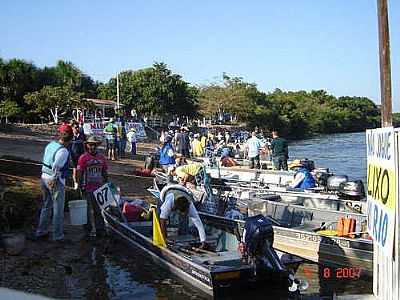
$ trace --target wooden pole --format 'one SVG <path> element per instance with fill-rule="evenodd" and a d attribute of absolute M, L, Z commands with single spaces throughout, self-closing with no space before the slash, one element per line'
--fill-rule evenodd
<path fill-rule="evenodd" d="M 117 106 L 118 112 L 120 107 L 120 102 L 119 87 L 119 76 L 118 72 L 116 77 L 117 81 Z"/>
<path fill-rule="evenodd" d="M 391 80 L 390 48 L 388 17 L 387 0 L 377 0 L 378 23 L 379 41 L 380 72 L 381 98 L 381 119 L 382 127 L 392 126 L 392 103 Z"/>

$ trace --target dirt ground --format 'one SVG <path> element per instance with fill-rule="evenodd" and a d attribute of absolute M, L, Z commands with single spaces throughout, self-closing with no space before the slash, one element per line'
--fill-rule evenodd
<path fill-rule="evenodd" d="M 87 240 L 82 227 L 69 225 L 69 217 L 66 211 L 65 220 L 65 228 L 66 238 L 72 240 L 72 243 L 61 247 L 50 241 L 26 241 L 24 250 L 21 254 L 14 256 L 7 254 L 0 246 L 0 286 L 32 293 L 58 298 L 63 298 L 72 296 L 67 290 L 72 288 L 71 284 L 75 285 L 74 290 L 79 289 L 84 291 L 84 298 L 93 299 L 100 299 L 108 297 L 97 294 L 102 290 L 96 290 L 90 280 L 94 276 L 95 268 L 91 267 L 91 251 L 93 251 L 93 244 L 98 244 L 99 251 L 106 252 L 108 239 Z M 53 138 L 54 131 L 47 128 L 36 128 L 32 130 L 25 127 L 0 130 L 0 192 L 20 186 L 29 186 L 33 201 L 40 201 L 39 182 L 41 171 L 40 163 L 45 145 Z M 117 161 L 108 161 L 110 178 L 113 183 L 120 187 L 122 195 L 143 199 L 151 200 L 150 194 L 146 190 L 152 183 L 152 178 L 135 176 L 134 173 L 135 169 L 144 167 L 143 156 L 154 149 L 155 144 L 149 143 L 138 143 L 138 160 L 124 159 Z M 38 210 L 32 212 L 32 222 L 23 228 L 19 228 L 17 232 L 25 233 L 34 229 L 37 222 Z M 69 197 L 74 194 L 68 189 Z M 16 164 L 15 159 L 23 161 Z M 40 203 L 36 206 L 40 208 Z"/>

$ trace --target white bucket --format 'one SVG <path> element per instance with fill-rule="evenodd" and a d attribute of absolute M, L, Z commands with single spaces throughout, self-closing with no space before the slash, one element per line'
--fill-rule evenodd
<path fill-rule="evenodd" d="M 68 206 L 69 204 L 70 217 L 70 221 L 71 225 L 83 225 L 87 223 L 87 201 L 85 200 L 75 200 L 73 201 L 69 201 Z"/>

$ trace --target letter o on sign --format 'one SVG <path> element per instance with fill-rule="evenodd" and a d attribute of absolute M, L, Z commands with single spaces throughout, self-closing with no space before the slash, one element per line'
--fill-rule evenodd
<path fill-rule="evenodd" d="M 382 176 L 381 183 L 381 195 L 382 203 L 385 205 L 387 203 L 388 199 L 390 186 L 390 182 L 388 173 L 387 169 L 384 169 Z M 385 190 L 384 188 L 385 186 Z"/>

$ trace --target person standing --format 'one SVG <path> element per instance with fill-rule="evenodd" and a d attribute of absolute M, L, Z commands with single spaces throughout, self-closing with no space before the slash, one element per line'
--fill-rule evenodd
<path fill-rule="evenodd" d="M 202 157 L 204 154 L 204 149 L 200 140 L 199 139 L 200 135 L 199 134 L 195 134 L 192 143 L 192 153 L 194 157 Z"/>
<path fill-rule="evenodd" d="M 65 192 L 65 179 L 68 173 L 69 156 L 70 156 L 68 149 L 67 149 L 73 137 L 73 132 L 71 126 L 65 124 L 59 131 L 58 140 L 50 142 L 46 147 L 44 153 L 42 165 L 42 173 L 40 182 L 40 186 L 43 198 L 43 202 L 40 214 L 39 224 L 33 237 L 33 239 L 40 239 L 49 235 L 49 222 L 52 213 L 53 232 L 52 237 L 55 242 L 65 242 L 64 237 L 64 214 Z"/>
<path fill-rule="evenodd" d="M 72 176 L 75 190 L 78 189 L 77 172 L 77 166 L 79 158 L 85 151 L 84 143 L 85 139 L 85 135 L 81 132 L 79 125 L 80 124 L 76 122 L 72 122 L 71 126 L 73 131 L 73 136 L 72 141 L 70 145 L 71 163 L 72 165 Z"/>
<path fill-rule="evenodd" d="M 280 137 L 278 131 L 274 130 L 273 132 L 272 130 L 272 135 L 273 139 L 271 143 L 270 150 L 272 158 L 273 164 L 275 170 L 288 170 L 288 168 L 287 161 L 289 157 L 288 154 L 288 144 L 286 140 Z"/>
<path fill-rule="evenodd" d="M 88 206 L 89 234 L 93 238 L 100 232 L 104 231 L 104 222 L 102 217 L 100 208 L 95 199 L 93 192 L 107 182 L 108 179 L 106 158 L 102 154 L 97 151 L 97 147 L 102 143 L 94 136 L 90 136 L 85 143 L 87 151 L 79 158 L 77 169 L 78 181 L 80 184 L 81 190 L 84 191 Z"/>
<path fill-rule="evenodd" d="M 164 142 L 162 147 L 160 150 L 160 157 L 159 162 L 161 166 L 162 169 L 166 172 L 175 166 L 176 163 L 175 158 L 174 151 L 171 142 L 172 142 L 172 138 L 170 135 L 166 135 L 164 139 Z"/>
<path fill-rule="evenodd" d="M 182 156 L 186 158 L 190 158 L 190 150 L 189 152 L 190 146 L 190 141 L 188 133 L 188 129 L 187 127 L 183 127 L 181 128 L 181 132 L 177 137 L 177 152 L 181 154 Z"/>
<path fill-rule="evenodd" d="M 125 151 L 127 139 L 127 135 L 125 126 L 125 122 L 123 120 L 121 123 L 121 130 L 120 147 L 120 158 L 124 158 L 125 156 Z"/>
<path fill-rule="evenodd" d="M 107 153 L 108 159 L 115 160 L 115 145 L 116 133 L 116 129 L 114 125 L 114 120 L 111 118 L 109 121 L 109 122 L 104 129 L 103 132 L 105 135 L 105 137 L 107 145 Z"/>
<path fill-rule="evenodd" d="M 257 170 L 261 167 L 260 162 L 260 149 L 265 146 L 257 136 L 257 134 L 254 130 L 252 133 L 252 137 L 247 141 L 246 145 L 248 157 L 251 163 L 250 168 L 252 169 L 256 166 Z"/>
<path fill-rule="evenodd" d="M 137 141 L 136 134 L 136 130 L 133 126 L 127 134 L 127 138 L 129 143 L 131 143 L 131 155 L 132 159 L 135 159 L 136 151 L 136 145 Z"/>

